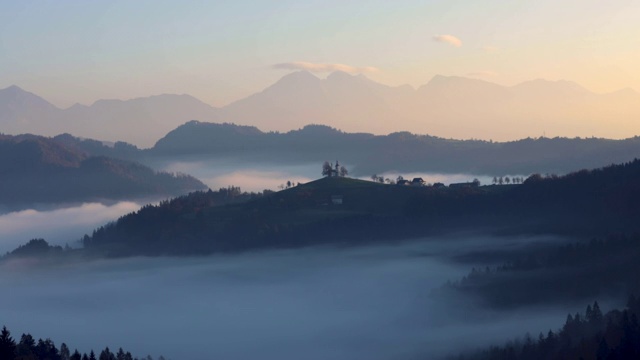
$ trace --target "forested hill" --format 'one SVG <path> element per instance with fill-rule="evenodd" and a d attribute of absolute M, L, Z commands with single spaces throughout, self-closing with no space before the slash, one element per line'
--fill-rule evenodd
<path fill-rule="evenodd" d="M 148 167 L 135 162 L 101 156 L 92 156 L 81 150 L 44 137 L 29 135 L 14 136 L 0 135 L 0 206 L 11 208 L 37 203 L 49 203 L 83 201 L 106 199 L 121 199 L 148 196 L 173 196 L 191 191 L 206 188 L 203 183 L 189 175 L 177 175 L 155 171 Z"/>
<path fill-rule="evenodd" d="M 612 310 L 603 315 L 596 301 L 592 306 L 588 305 L 584 313 L 569 314 L 563 327 L 556 331 L 549 330 L 546 334 L 541 333 L 535 338 L 528 334 L 524 338 L 513 340 L 503 346 L 495 346 L 485 350 L 459 356 L 450 360 L 536 360 L 540 359 L 565 360 L 617 360 L 636 359 L 640 358 L 640 326 L 638 320 L 640 313 L 640 300 L 634 296 L 630 296 L 625 309 L 621 310 Z"/>
<path fill-rule="evenodd" d="M 271 162 L 320 162 L 326 159 L 348 158 L 352 174 L 362 176 L 388 171 L 411 172 L 432 172 L 498 175 L 512 174 L 551 173 L 563 174 L 585 168 L 594 168 L 613 163 L 620 163 L 640 154 L 640 138 L 636 137 L 624 140 L 612 140 L 597 138 L 530 138 L 507 142 L 498 142 L 475 140 L 458 140 L 401 132 L 384 135 L 376 135 L 364 133 L 349 133 L 321 125 L 308 125 L 301 129 L 284 133 L 274 132 L 263 132 L 254 127 L 191 121 L 170 132 L 156 143 L 154 147 L 144 152 L 145 156 L 159 157 L 166 156 L 204 155 L 208 157 L 235 158 L 246 161 L 267 160 Z"/>
<path fill-rule="evenodd" d="M 325 178 L 275 193 L 263 194 L 244 194 L 239 191 L 198 192 L 153 206 L 149 206 L 98 229 L 84 240 L 87 251 L 111 256 L 148 255 L 183 255 L 273 247 L 294 247 L 327 243 L 369 243 L 466 230 L 508 234 L 545 233 L 583 236 L 640 231 L 640 161 L 594 170 L 577 172 L 563 177 L 542 177 L 534 174 L 521 185 L 466 186 L 453 188 L 398 186 L 344 178 Z"/>
<path fill-rule="evenodd" d="M 61 134 L 50 139 L 64 146 L 73 148 L 94 156 L 105 156 L 151 164 L 164 159 L 186 160 L 195 158 L 199 160 L 224 159 L 250 163 L 265 161 L 271 163 L 289 165 L 293 163 L 320 163 L 326 159 L 348 159 L 351 175 L 361 176 L 396 171 L 403 173 L 414 172 L 432 172 L 497 176 L 506 175 L 526 175 L 537 172 L 563 174 L 585 168 L 594 168 L 613 163 L 625 162 L 640 154 L 640 138 L 636 137 L 623 140 L 613 140 L 597 138 L 529 138 L 507 142 L 497 142 L 477 140 L 458 140 L 401 132 L 384 135 L 376 135 L 365 133 L 349 133 L 321 125 L 309 125 L 297 130 L 286 132 L 264 132 L 252 126 L 191 121 L 169 132 L 150 149 L 139 149 L 135 146 L 121 141 L 108 145 L 96 140 L 78 138 L 69 134 Z"/>

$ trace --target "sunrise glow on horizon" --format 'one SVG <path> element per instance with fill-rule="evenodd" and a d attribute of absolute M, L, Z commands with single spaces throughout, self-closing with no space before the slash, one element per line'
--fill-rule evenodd
<path fill-rule="evenodd" d="M 640 91 L 640 41 L 640 3 L 631 1 L 568 1 L 508 2 L 493 0 L 480 3 L 473 1 L 407 1 L 390 3 L 383 1 L 304 1 L 214 3 L 182 2 L 179 6 L 167 1 L 121 1 L 89 3 L 26 1 L 5 3 L 0 19 L 0 89 L 14 84 L 43 96 L 59 107 L 67 107 L 77 102 L 87 105 L 100 98 L 125 99 L 164 93 L 188 93 L 216 107 L 262 90 L 298 64 L 323 76 L 328 71 L 343 68 L 365 73 L 371 79 L 389 85 L 408 84 L 415 87 L 425 84 L 436 74 L 474 77 L 504 85 L 511 85 L 538 78 L 574 81 L 595 92 L 602 93 L 629 87 Z"/>

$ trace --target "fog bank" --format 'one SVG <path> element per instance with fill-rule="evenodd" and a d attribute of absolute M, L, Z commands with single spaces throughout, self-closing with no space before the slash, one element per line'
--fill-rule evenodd
<path fill-rule="evenodd" d="M 0 297 L 1 319 L 17 337 L 21 332 L 30 332 L 36 337 L 50 337 L 58 344 L 63 341 L 82 350 L 123 347 L 140 356 L 149 353 L 175 359 L 412 359 L 434 359 L 441 355 L 510 338 L 528 331 L 533 333 L 559 327 L 569 309 L 521 309 L 516 312 L 488 312 L 475 308 L 469 299 L 450 299 L 438 302 L 428 294 L 448 280 L 455 280 L 468 273 L 470 266 L 446 260 L 460 252 L 460 247 L 475 243 L 469 239 L 445 239 L 382 246 L 349 248 L 313 248 L 184 259 L 168 258 L 139 258 L 103 261 L 59 267 L 45 270 L 17 271 L 17 267 L 6 266 L 0 273 L 0 287 L 11 290 Z"/>
<path fill-rule="evenodd" d="M 126 201 L 107 205 L 99 203 L 85 203 L 77 206 L 46 210 L 39 210 L 31 209 L 7 213 L 0 215 L 0 254 L 10 251 L 34 238 L 43 238 L 52 244 L 61 245 L 67 244 L 74 246 L 73 242 L 80 239 L 86 233 L 91 233 L 95 228 L 130 212 L 138 210 L 143 204 L 130 201 Z"/>
<path fill-rule="evenodd" d="M 232 160 L 196 158 L 186 161 L 161 161 L 153 165 L 165 171 L 187 173 L 196 177 L 212 189 L 230 186 L 240 186 L 242 190 L 247 191 L 278 190 L 280 185 L 285 185 L 288 181 L 304 183 L 318 179 L 322 177 L 322 161 L 315 163 L 296 163 L 288 165 L 248 162 L 244 160 Z M 483 185 L 491 185 L 493 177 L 484 175 L 464 174 L 449 174 L 422 172 L 405 172 L 389 171 L 376 175 L 395 180 L 400 175 L 409 180 L 418 177 L 422 177 L 426 183 L 432 183 L 441 182 L 447 185 L 451 183 L 470 182 L 477 177 Z M 355 176 L 364 180 L 371 180 L 371 173 L 364 176 Z M 352 169 L 349 163 L 340 161 L 348 169 Z M 327 161 L 336 161 L 331 159 Z"/>

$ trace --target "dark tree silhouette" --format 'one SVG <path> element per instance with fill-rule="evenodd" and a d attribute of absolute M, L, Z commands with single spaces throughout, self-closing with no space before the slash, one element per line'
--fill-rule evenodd
<path fill-rule="evenodd" d="M 71 355 L 69 349 L 65 343 L 62 343 L 60 347 L 60 359 L 63 360 L 70 360 Z"/>
<path fill-rule="evenodd" d="M 101 360 L 116 360 L 116 358 L 114 354 L 112 353 L 111 352 L 107 346 L 104 350 L 102 350 L 100 354 L 98 359 Z"/>
<path fill-rule="evenodd" d="M 48 339 L 45 340 L 39 339 L 36 348 L 36 354 L 39 359 L 44 359 L 59 360 L 60 356 L 59 352 L 52 340 Z"/>
<path fill-rule="evenodd" d="M 15 355 L 16 345 L 14 340 L 5 326 L 0 333 L 0 359 L 13 359 Z"/>
<path fill-rule="evenodd" d="M 20 341 L 17 346 L 17 351 L 16 349 L 17 356 L 25 358 L 29 358 L 35 356 L 35 339 L 29 334 L 22 334 Z"/>
<path fill-rule="evenodd" d="M 330 163 L 327 161 L 326 160 L 323 164 L 322 169 L 322 175 L 325 176 L 331 176 L 333 170 Z"/>
<path fill-rule="evenodd" d="M 632 296 L 625 310 L 612 310 L 603 316 L 596 301 L 593 306 L 588 306 L 586 314 L 577 313 L 573 316 L 569 314 L 563 327 L 556 332 L 550 330 L 546 337 L 541 333 L 535 341 L 527 334 L 523 339 L 513 340 L 502 346 L 495 346 L 490 349 L 458 357 L 462 360 L 517 360 L 550 359 L 596 359 L 600 360 L 617 359 L 638 359 L 640 355 L 640 326 L 637 319 L 638 313 L 637 299 Z"/>

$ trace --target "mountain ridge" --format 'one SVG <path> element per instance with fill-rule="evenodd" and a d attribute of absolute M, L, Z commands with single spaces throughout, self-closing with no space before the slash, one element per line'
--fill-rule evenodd
<path fill-rule="evenodd" d="M 71 143 L 34 135 L 22 135 L 18 136 L 0 135 L 0 207 L 19 209 L 37 204 L 78 202 L 83 201 L 118 200 L 140 197 L 177 195 L 185 192 L 207 188 L 202 182 L 188 175 L 157 172 L 146 166 L 136 162 L 104 156 L 94 156 Z"/>
<path fill-rule="evenodd" d="M 89 105 L 77 104 L 62 110 L 38 96 L 13 85 L 0 91 L 0 117 L 1 131 L 14 134 L 27 132 L 50 136 L 66 132 L 83 137 L 114 141 L 120 139 L 146 148 L 178 126 L 190 120 L 228 122 L 255 126 L 270 131 L 285 131 L 313 123 L 320 123 L 352 132 L 390 133 L 402 130 L 451 138 L 474 138 L 506 140 L 549 134 L 561 136 L 624 138 L 640 134 L 640 126 L 633 120 L 640 116 L 640 94 L 629 88 L 602 94 L 593 92 L 574 82 L 565 80 L 552 81 L 540 79 L 527 81 L 511 86 L 503 86 L 488 81 L 458 76 L 435 75 L 429 82 L 415 89 L 407 85 L 393 87 L 376 82 L 366 77 L 337 71 L 322 79 L 307 71 L 298 71 L 287 74 L 263 90 L 218 108 L 209 105 L 188 94 L 162 94 L 125 100 L 115 99 L 100 99 Z M 16 94 L 29 101 L 15 100 Z"/>
<path fill-rule="evenodd" d="M 215 159 L 230 159 L 242 163 L 266 162 L 276 164 L 301 164 L 320 163 L 328 159 L 339 159 L 349 165 L 350 174 L 357 176 L 368 176 L 372 174 L 403 173 L 473 174 L 478 176 L 515 175 L 527 175 L 535 172 L 563 174 L 583 168 L 592 168 L 631 160 L 640 154 L 640 137 L 616 140 L 601 138 L 550 138 L 546 137 L 528 138 L 506 142 L 449 139 L 436 136 L 415 134 L 405 131 L 383 135 L 347 132 L 324 125 L 308 125 L 300 129 L 286 132 L 266 132 L 252 126 L 228 124 L 217 124 L 193 121 L 180 126 L 158 141 L 154 147 L 140 152 L 139 156 L 158 159 L 187 157 L 204 161 Z"/>

